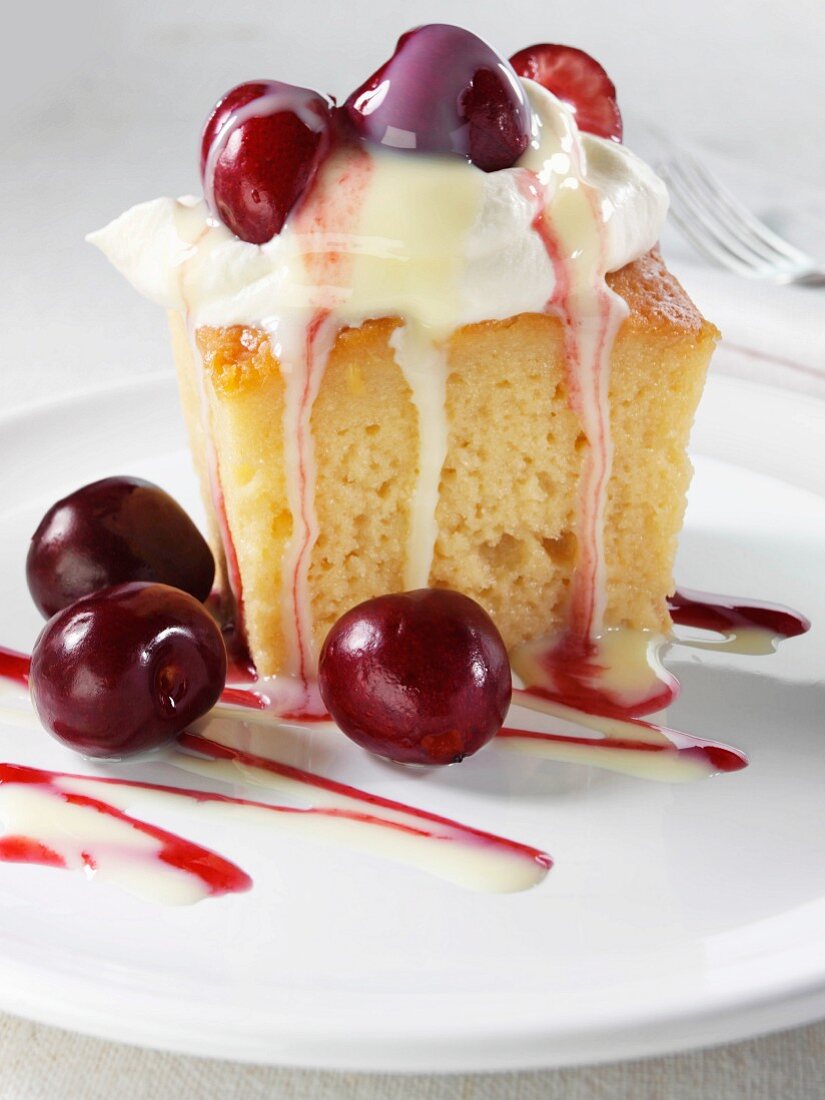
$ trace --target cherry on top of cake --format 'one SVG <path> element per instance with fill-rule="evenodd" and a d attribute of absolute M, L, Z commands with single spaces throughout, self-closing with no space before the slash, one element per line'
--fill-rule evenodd
<path fill-rule="evenodd" d="M 602 66 L 588 54 L 576 48 L 554 44 L 539 44 L 520 50 L 510 58 L 510 63 L 520 77 L 532 80 L 553 93 L 572 110 L 579 129 L 605 139 L 621 142 L 623 135 L 622 117 L 617 102 L 615 86 Z"/>
<path fill-rule="evenodd" d="M 360 139 L 394 149 L 462 156 L 487 173 L 512 167 L 529 145 L 532 127 L 531 112 L 523 88 L 510 64 L 476 36 L 455 26 L 432 24 L 408 32 L 399 39 L 394 55 L 349 96 L 342 110 Z"/>
<path fill-rule="evenodd" d="M 600 64 L 581 50 L 561 45 L 539 44 L 521 50 L 508 61 L 470 31 L 446 24 L 428 24 L 402 34 L 392 56 L 339 106 L 320 93 L 276 81 L 262 80 L 240 84 L 218 101 L 207 122 L 202 136 L 200 165 L 205 197 L 212 211 L 239 239 L 261 245 L 279 234 L 290 214 L 310 192 L 322 163 L 333 148 L 347 145 L 379 146 L 397 151 L 459 157 L 487 173 L 514 167 L 534 138 L 534 119 L 519 76 L 534 80 L 563 101 L 572 111 L 580 129 L 603 138 L 621 141 L 622 125 L 614 86 Z"/>

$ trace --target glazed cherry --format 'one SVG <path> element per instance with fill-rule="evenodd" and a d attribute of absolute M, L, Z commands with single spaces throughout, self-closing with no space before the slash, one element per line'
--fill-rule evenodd
<path fill-rule="evenodd" d="M 329 147 L 332 128 L 332 102 L 316 92 L 276 81 L 241 83 L 219 101 L 207 121 L 202 137 L 200 166 L 204 192 L 213 211 L 234 234 L 245 241 L 258 244 L 267 242 L 280 232 L 289 213 L 309 188 Z"/>
<path fill-rule="evenodd" d="M 511 57 L 510 62 L 518 76 L 534 80 L 567 104 L 573 111 L 579 129 L 603 138 L 621 141 L 623 133 L 622 119 L 617 103 L 615 86 L 601 65 L 584 51 L 568 46 L 552 44 L 539 44 L 523 49 Z"/>
<path fill-rule="evenodd" d="M 322 648 L 319 664 L 319 687 L 325 705 L 342 731 L 365 749 L 398 762 L 433 765 L 456 763 L 481 748 L 500 730 L 511 699 L 511 671 L 506 649 L 494 622 L 475 601 L 451 590 L 424 589 L 370 599 L 345 613 L 331 629 Z"/>
<path fill-rule="evenodd" d="M 432 153 L 461 155 L 486 172 L 511 167 L 526 149 L 531 135 L 531 111 L 522 87 L 508 62 L 472 33 L 452 25 L 432 24 L 413 29 L 400 37 L 394 55 L 351 95 L 343 107 L 358 134 L 365 140 L 394 148 Z"/>
<path fill-rule="evenodd" d="M 180 588 L 202 601 L 210 594 L 216 568 L 210 548 L 188 515 L 168 493 L 146 481 L 129 477 L 111 477 L 87 485 L 54 504 L 44 516 L 31 540 L 26 563 L 27 584 L 37 608 L 47 618 L 81 597 L 111 585 L 133 581 L 154 581 Z"/>
<path fill-rule="evenodd" d="M 121 758 L 163 745 L 212 708 L 222 691 L 226 676 L 226 654 L 220 628 L 201 604 L 186 593 L 162 584 L 131 583 L 106 589 L 83 598 L 56 614 L 44 627 L 33 649 L 29 683 L 33 703 L 42 724 L 62 743 L 92 758 Z"/>

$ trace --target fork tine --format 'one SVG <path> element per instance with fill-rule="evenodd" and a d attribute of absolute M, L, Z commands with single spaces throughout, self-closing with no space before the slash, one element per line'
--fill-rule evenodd
<path fill-rule="evenodd" d="M 713 223 L 719 235 L 723 236 L 743 257 L 751 256 L 759 264 L 767 264 L 773 267 L 777 265 L 786 266 L 790 261 L 785 255 L 766 245 L 752 231 L 749 227 L 741 223 L 720 201 L 711 184 L 697 172 L 695 166 L 688 164 L 680 164 L 679 169 L 684 190 L 693 200 L 696 209 L 701 209 L 706 221 Z"/>
<path fill-rule="evenodd" d="M 776 264 L 746 245 L 720 218 L 707 197 L 698 192 L 678 164 L 671 167 L 664 175 L 671 191 L 673 219 L 678 221 L 679 205 L 683 208 L 683 221 L 690 223 L 695 235 L 700 235 L 713 241 L 717 247 L 722 249 L 726 256 L 735 258 L 748 275 L 767 275 L 766 268 L 774 268 Z M 685 227 L 680 220 L 680 229 Z"/>
<path fill-rule="evenodd" d="M 714 261 L 748 277 L 807 286 L 825 286 L 825 269 L 810 255 L 792 245 L 773 232 L 728 191 L 693 157 L 686 154 L 676 154 L 659 166 L 659 171 L 668 184 L 672 196 L 671 216 L 682 232 L 697 249 Z"/>
<path fill-rule="evenodd" d="M 685 217 L 675 208 L 671 206 L 670 215 L 681 231 L 699 252 L 718 265 L 729 268 L 744 276 L 751 278 L 758 278 L 760 273 L 751 263 L 742 261 L 739 256 L 731 252 L 714 236 L 705 231 L 701 233 L 696 231 L 697 220 Z"/>
<path fill-rule="evenodd" d="M 800 265 L 814 265 L 813 258 L 783 239 L 758 218 L 697 160 L 691 156 L 687 156 L 683 159 L 695 178 L 711 199 L 717 202 L 745 232 L 749 232 L 754 240 L 785 259 Z"/>

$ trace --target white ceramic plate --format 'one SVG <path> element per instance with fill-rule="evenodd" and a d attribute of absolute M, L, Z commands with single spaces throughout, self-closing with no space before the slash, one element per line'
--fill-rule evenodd
<path fill-rule="evenodd" d="M 805 1022 L 825 1013 L 825 633 L 825 463 L 825 405 L 734 380 L 713 378 L 694 435 L 697 469 L 677 573 L 683 585 L 789 603 L 812 617 L 813 631 L 764 659 L 673 649 L 669 660 L 685 685 L 671 722 L 692 732 L 733 742 L 751 754 L 750 769 L 701 783 L 672 786 L 490 750 L 442 773 L 410 772 L 380 764 L 341 739 L 329 769 L 345 781 L 546 848 L 557 865 L 538 889 L 514 895 L 475 895 L 403 866 L 277 834 L 166 810 L 152 818 L 237 860 L 256 879 L 253 891 L 178 909 L 157 907 L 71 873 L 0 864 L 0 1008 L 80 1031 L 173 1050 L 265 1062 L 381 1070 L 485 1070 L 558 1065 L 654 1054 Z M 0 587 L 0 641 L 28 649 L 40 625 L 22 579 L 27 540 L 42 512 L 59 495 L 95 477 L 126 471 L 158 481 L 199 514 L 171 380 L 157 379 L 18 414 L 0 423 Z M 78 761 L 39 731 L 0 727 L 0 759 L 78 771 Z M 163 779 L 161 766 L 140 765 L 139 779 Z M 317 745 L 309 735 L 305 763 L 318 767 Z"/>

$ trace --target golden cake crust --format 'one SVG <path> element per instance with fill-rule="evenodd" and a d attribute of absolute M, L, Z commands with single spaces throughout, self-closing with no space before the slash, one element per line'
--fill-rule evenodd
<path fill-rule="evenodd" d="M 667 268 L 657 248 L 606 277 L 608 285 L 625 300 L 631 312 L 624 326 L 638 331 L 681 337 L 690 334 L 698 338 L 704 330 L 712 330 L 718 339 L 718 331 L 706 321 L 678 281 Z"/>

